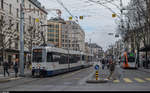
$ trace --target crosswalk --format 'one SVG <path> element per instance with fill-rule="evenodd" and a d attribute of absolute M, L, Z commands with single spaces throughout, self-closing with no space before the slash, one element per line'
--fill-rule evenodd
<path fill-rule="evenodd" d="M 136 83 L 134 82 L 138 83 L 142 83 L 149 82 L 150 84 L 150 78 L 142 78 L 137 77 L 133 78 L 124 78 L 117 80 L 113 80 L 113 83 L 118 83 L 122 82 L 129 83 Z"/>

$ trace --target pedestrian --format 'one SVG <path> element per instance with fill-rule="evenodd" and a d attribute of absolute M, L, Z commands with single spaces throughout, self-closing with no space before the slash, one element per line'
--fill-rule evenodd
<path fill-rule="evenodd" d="M 106 61 L 107 69 L 109 69 L 109 62 L 107 58 Z"/>
<path fill-rule="evenodd" d="M 9 77 L 9 70 L 8 72 L 9 66 L 9 65 L 7 61 L 5 60 L 3 63 L 4 76 L 4 78 L 6 73 L 7 73 Z"/>
<path fill-rule="evenodd" d="M 102 68 L 104 71 L 105 65 L 105 59 L 103 57 L 102 62 Z"/>
<path fill-rule="evenodd" d="M 13 68 L 15 73 L 15 77 L 18 77 L 18 62 L 15 62 Z"/>
<path fill-rule="evenodd" d="M 110 58 L 109 67 L 109 72 L 110 72 L 108 77 L 108 81 L 110 78 L 114 79 L 114 75 L 113 77 L 115 69 L 115 62 L 111 59 Z"/>

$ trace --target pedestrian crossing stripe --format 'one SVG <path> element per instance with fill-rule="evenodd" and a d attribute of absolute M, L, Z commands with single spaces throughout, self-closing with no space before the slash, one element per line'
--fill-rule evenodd
<path fill-rule="evenodd" d="M 145 80 L 150 81 L 150 78 L 145 78 Z"/>
<path fill-rule="evenodd" d="M 145 81 L 139 78 L 134 78 L 135 80 L 141 83 L 145 82 Z"/>
<path fill-rule="evenodd" d="M 132 83 L 133 81 L 128 78 L 123 78 L 124 81 L 128 83 Z"/>
<path fill-rule="evenodd" d="M 80 78 L 73 78 L 76 80 L 80 80 Z"/>
<path fill-rule="evenodd" d="M 112 81 L 115 83 L 119 83 L 121 81 L 117 80 Z"/>

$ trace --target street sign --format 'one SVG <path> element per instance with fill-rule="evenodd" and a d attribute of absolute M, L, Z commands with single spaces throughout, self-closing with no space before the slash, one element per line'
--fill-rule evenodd
<path fill-rule="evenodd" d="M 96 65 L 95 68 L 97 70 L 99 70 L 99 65 Z"/>
<path fill-rule="evenodd" d="M 39 23 L 40 21 L 37 17 L 35 20 L 36 23 Z"/>
<path fill-rule="evenodd" d="M 72 20 L 72 17 L 69 17 L 69 20 Z"/>
<path fill-rule="evenodd" d="M 115 18 L 116 16 L 116 14 L 112 14 L 112 17 Z"/>

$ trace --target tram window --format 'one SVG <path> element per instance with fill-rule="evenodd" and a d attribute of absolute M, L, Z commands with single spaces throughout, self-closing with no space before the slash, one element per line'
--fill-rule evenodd
<path fill-rule="evenodd" d="M 52 53 L 47 53 L 47 62 L 53 62 L 53 58 Z"/>
<path fill-rule="evenodd" d="M 42 52 L 33 52 L 33 58 L 32 62 L 42 62 Z"/>
<path fill-rule="evenodd" d="M 58 55 L 53 55 L 53 61 L 55 62 L 59 62 L 60 60 L 60 56 Z"/>
<path fill-rule="evenodd" d="M 68 55 L 62 54 L 60 58 L 59 64 L 68 64 Z"/>

